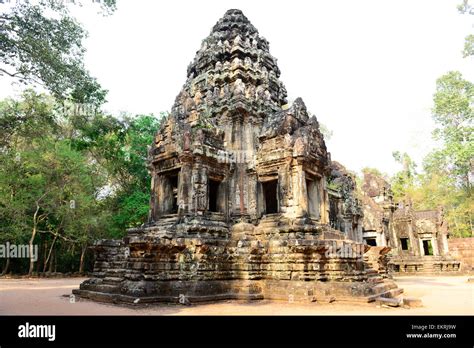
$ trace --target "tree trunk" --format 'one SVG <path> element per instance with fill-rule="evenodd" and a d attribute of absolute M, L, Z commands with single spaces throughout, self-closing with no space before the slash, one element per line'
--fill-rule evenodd
<path fill-rule="evenodd" d="M 1 273 L 0 276 L 2 276 L 6 275 L 9 269 L 10 263 L 10 258 L 7 258 L 6 261 L 4 268 Z"/>
<path fill-rule="evenodd" d="M 40 259 L 41 261 L 44 256 L 42 252 L 42 248 L 45 242 L 44 241 L 44 236 L 42 235 L 40 235 L 40 240 L 39 244 L 38 251 L 36 266 L 36 273 L 39 274 L 41 270 L 42 261 L 41 263 Z"/>
<path fill-rule="evenodd" d="M 57 253 L 55 249 L 54 254 L 54 273 L 57 273 Z"/>
<path fill-rule="evenodd" d="M 47 258 L 48 246 L 48 242 L 49 241 L 45 240 L 43 246 L 42 259 L 43 267 L 42 272 L 44 273 L 47 266 Z"/>
<path fill-rule="evenodd" d="M 49 260 L 50 262 L 51 255 L 53 251 L 55 244 L 55 243 L 57 239 L 57 235 L 55 235 L 52 243 L 47 256 L 44 263 L 43 273 L 46 271 L 46 267 L 48 263 Z M 49 270 L 51 273 L 51 266 L 50 264 L 50 270 Z"/>
<path fill-rule="evenodd" d="M 79 273 L 82 274 L 84 273 L 84 266 L 85 256 L 87 249 L 87 244 L 84 244 L 81 251 L 80 264 L 79 269 Z"/>
<path fill-rule="evenodd" d="M 54 268 L 53 269 L 54 264 L 54 260 L 56 255 L 56 250 L 54 249 L 52 249 L 51 253 L 51 257 L 49 259 L 49 267 L 48 272 L 51 273 L 53 272 Z"/>
<path fill-rule="evenodd" d="M 36 205 L 36 210 L 33 217 L 33 228 L 31 237 L 29 243 L 29 249 L 30 263 L 28 275 L 30 275 L 33 273 L 35 262 L 32 257 L 33 255 L 33 246 L 34 240 L 36 236 L 37 230 L 37 222 L 38 224 L 37 217 L 40 208 L 38 202 Z"/>

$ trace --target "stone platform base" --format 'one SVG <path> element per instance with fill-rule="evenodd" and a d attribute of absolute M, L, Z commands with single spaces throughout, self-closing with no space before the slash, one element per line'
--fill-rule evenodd
<path fill-rule="evenodd" d="M 386 248 L 372 248 L 347 239 L 322 239 L 322 234 L 332 233 L 332 229 L 311 225 L 294 226 L 286 224 L 280 225 L 278 221 L 266 220 L 257 226 L 246 223 L 234 224 L 229 234 L 215 221 L 208 221 L 199 233 L 192 231 L 193 224 L 179 225 L 180 230 L 172 231 L 167 225 L 130 231 L 128 237 L 122 240 L 99 240 L 95 246 L 95 260 L 93 277 L 80 285 L 80 289 L 72 291 L 76 295 L 98 301 L 132 303 L 172 302 L 181 304 L 225 300 L 271 300 L 292 302 L 337 301 L 370 302 L 379 296 L 389 296 L 397 286 L 384 275 Z"/>
<path fill-rule="evenodd" d="M 405 258 L 401 257 L 393 257 L 388 263 L 388 268 L 390 272 L 399 275 L 407 274 L 408 275 L 418 274 L 431 275 L 437 274 L 441 275 L 454 274 L 460 274 L 461 270 L 461 261 L 452 259 L 447 257 L 433 256 L 427 256 L 423 257 L 409 257 Z"/>
<path fill-rule="evenodd" d="M 380 297 L 394 297 L 402 292 L 393 281 L 385 279 L 377 282 L 339 282 L 335 281 L 325 282 L 283 281 L 279 280 L 245 281 L 236 280 L 230 281 L 172 281 L 154 282 L 150 284 L 142 283 L 132 285 L 144 289 L 151 288 L 155 289 L 153 294 L 138 296 L 127 295 L 119 292 L 119 287 L 116 291 L 106 292 L 112 290 L 100 282 L 81 283 L 81 289 L 73 289 L 73 294 L 83 298 L 101 302 L 133 304 L 162 303 L 175 303 L 188 304 L 229 300 L 239 300 L 243 301 L 266 300 L 291 302 L 330 302 L 337 301 L 369 303 Z"/>

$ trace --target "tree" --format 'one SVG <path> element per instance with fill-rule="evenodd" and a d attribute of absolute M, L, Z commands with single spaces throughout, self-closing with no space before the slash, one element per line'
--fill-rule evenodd
<path fill-rule="evenodd" d="M 36 83 L 42 85 L 50 91 L 55 97 L 62 98 L 69 96 L 76 102 L 98 105 L 104 102 L 106 93 L 85 68 L 83 63 L 84 49 L 82 42 L 85 37 L 86 33 L 79 23 L 71 16 L 65 1 L 55 0 L 42 0 L 38 1 L 18 0 L 12 8 L 0 14 L 0 75 L 6 75 L 25 83 Z M 115 0 L 102 1 L 104 13 L 111 13 L 115 8 Z"/>
<path fill-rule="evenodd" d="M 473 231 L 472 213 L 474 209 L 474 198 L 472 194 L 472 179 L 474 164 L 474 84 L 464 79 L 460 72 L 452 71 L 439 78 L 436 85 L 436 91 L 433 98 L 434 104 L 432 113 L 436 124 L 436 128 L 433 134 L 434 138 L 441 142 L 441 147 L 433 151 L 425 158 L 424 164 L 425 174 L 424 185 L 426 186 L 424 198 L 427 202 L 434 201 L 433 195 L 446 208 L 448 221 L 452 227 L 453 234 L 460 236 L 471 236 Z M 432 183 L 437 183 L 437 189 L 434 190 Z"/>
<path fill-rule="evenodd" d="M 53 99 L 44 95 L 39 95 L 31 91 L 26 91 L 21 101 L 15 101 L 10 99 L 0 103 L 0 124 L 8 126 L 0 130 L 6 137 L 0 148 L 0 241 L 29 245 L 31 249 L 40 242 L 43 252 L 43 272 L 52 268 L 59 242 L 67 249 L 79 249 L 81 255 L 79 268 L 83 270 L 84 256 L 86 248 L 95 238 L 107 236 L 107 225 L 109 214 L 98 194 L 107 181 L 107 175 L 98 162 L 93 160 L 86 151 L 77 150 L 69 137 L 71 128 L 64 115 L 58 114 Z M 29 260 L 28 273 L 34 273 L 35 261 Z M 9 261 L 4 268 L 4 272 L 8 269 Z M 67 251 L 63 250 L 61 256 Z"/>
<path fill-rule="evenodd" d="M 464 45 L 463 54 L 464 58 L 474 55 L 474 34 L 470 34 L 466 36 Z M 463 0 L 462 4 L 458 5 L 458 9 L 460 13 L 474 15 L 474 7 L 470 4 L 468 0 Z"/>
<path fill-rule="evenodd" d="M 113 227 L 115 227 L 115 236 L 121 236 L 125 232 L 123 228 L 137 227 L 145 222 L 148 214 L 150 195 L 150 178 L 147 167 L 148 149 L 153 140 L 160 121 L 152 115 L 140 115 L 134 118 L 126 117 L 124 121 L 124 129 L 122 133 L 110 139 L 115 143 L 105 147 L 104 150 L 111 151 L 103 157 L 109 158 L 109 171 L 114 174 L 114 179 L 115 194 L 111 197 L 110 202 L 114 208 L 113 221 Z"/>
<path fill-rule="evenodd" d="M 443 145 L 438 156 L 444 159 L 441 161 L 437 161 L 437 164 L 446 166 L 451 174 L 457 176 L 459 184 L 464 186 L 469 193 L 471 187 L 470 176 L 474 166 L 474 84 L 462 78 L 461 72 L 449 72 L 437 80 L 436 89 L 434 96 L 434 100 L 433 117 L 436 123 L 437 127 L 434 132 L 435 139 L 442 141 Z"/>
<path fill-rule="evenodd" d="M 416 183 L 416 164 L 407 153 L 401 153 L 398 151 L 394 151 L 392 155 L 396 162 L 402 165 L 402 170 L 398 172 L 392 177 L 391 181 L 392 189 L 394 196 L 395 201 L 400 201 L 407 200 L 413 202 L 413 194 L 415 189 Z"/>

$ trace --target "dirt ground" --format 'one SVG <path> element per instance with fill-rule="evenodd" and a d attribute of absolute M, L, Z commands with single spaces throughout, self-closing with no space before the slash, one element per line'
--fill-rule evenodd
<path fill-rule="evenodd" d="M 142 308 L 135 308 L 99 303 L 77 299 L 75 303 L 70 302 L 69 297 L 72 289 L 76 288 L 85 278 L 39 279 L 0 279 L 0 315 L 474 315 L 474 283 L 467 283 L 468 276 L 419 276 L 415 277 L 400 277 L 395 279 L 400 288 L 404 288 L 405 296 L 421 298 L 423 302 L 423 307 L 407 309 L 403 308 L 387 308 L 379 307 L 375 304 L 352 304 L 342 302 L 301 304 L 293 303 L 261 301 L 246 303 L 232 301 L 210 304 L 204 304 L 187 306 L 175 305 L 155 305 Z"/>

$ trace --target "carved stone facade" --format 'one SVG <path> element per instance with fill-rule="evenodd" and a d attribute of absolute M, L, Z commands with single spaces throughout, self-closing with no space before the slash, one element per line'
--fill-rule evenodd
<path fill-rule="evenodd" d="M 392 223 L 395 206 L 393 202 L 393 197 L 389 183 L 378 175 L 368 172 L 364 172 L 363 183 L 361 188 L 362 195 L 361 199 L 363 207 L 363 238 L 365 243 L 372 246 L 387 246 L 392 247 L 395 245 L 390 242 L 396 239 L 394 232 Z"/>
<path fill-rule="evenodd" d="M 187 80 L 178 96 L 167 119 L 163 120 L 149 154 L 149 167 L 152 177 L 149 221 L 140 228 L 130 230 L 123 241 L 98 241 L 94 278 L 83 283 L 76 294 L 98 300 L 155 302 L 200 301 L 227 299 L 270 299 L 297 300 L 348 299 L 359 297 L 370 300 L 396 287 L 394 283 L 381 279 L 363 257 L 368 248 L 362 244 L 362 210 L 353 193 L 355 182 L 338 163 L 331 163 L 316 117 L 308 115 L 304 102 L 299 98 L 288 107 L 286 90 L 279 78 L 280 72 L 275 59 L 269 52 L 269 44 L 239 10 L 230 10 L 216 24 L 189 66 Z M 327 182 L 336 183 L 336 189 L 328 189 Z"/>
<path fill-rule="evenodd" d="M 347 171 L 347 169 L 338 162 L 332 161 L 330 165 L 330 170 L 328 190 L 329 198 L 329 219 L 331 227 L 343 232 L 346 238 L 362 243 L 363 239 L 362 229 L 363 225 L 363 211 L 361 202 L 356 193 L 356 183 L 355 176 Z"/>
<path fill-rule="evenodd" d="M 370 173 L 364 173 L 364 182 L 362 186 L 363 195 L 362 199 L 364 210 L 363 238 L 365 243 L 372 246 L 387 246 L 391 248 L 388 265 L 390 271 L 404 273 L 415 273 L 459 272 L 461 262 L 450 255 L 448 243 L 449 233 L 447 222 L 443 219 L 443 210 L 431 210 L 419 211 L 415 210 L 409 205 L 394 206 L 390 185 L 378 175 Z"/>
<path fill-rule="evenodd" d="M 389 264 L 389 268 L 395 272 L 410 272 L 430 273 L 447 272 L 456 272 L 460 271 L 460 261 L 450 255 L 448 241 L 449 236 L 448 225 L 444 218 L 442 209 L 436 210 L 431 210 L 417 211 L 408 206 L 400 206 L 397 209 L 393 215 L 393 227 L 396 237 L 391 245 L 395 252 Z"/>

